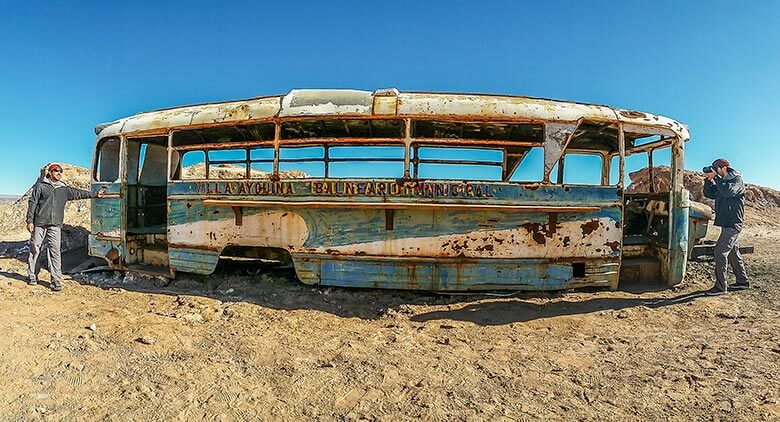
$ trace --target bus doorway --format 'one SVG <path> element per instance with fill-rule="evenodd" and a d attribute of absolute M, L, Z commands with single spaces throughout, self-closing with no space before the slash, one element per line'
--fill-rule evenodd
<path fill-rule="evenodd" d="M 126 248 L 125 266 L 129 269 L 159 275 L 170 276 L 167 240 L 167 152 L 168 138 L 164 136 L 127 139 L 127 155 L 126 191 L 124 205 L 126 220 L 125 242 Z"/>

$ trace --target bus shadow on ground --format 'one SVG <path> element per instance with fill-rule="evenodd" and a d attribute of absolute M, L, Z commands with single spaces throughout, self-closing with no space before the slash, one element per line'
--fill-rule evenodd
<path fill-rule="evenodd" d="M 685 303 L 705 296 L 704 291 L 668 298 L 615 297 L 613 291 L 594 289 L 580 289 L 571 294 L 565 291 L 539 292 L 515 292 L 446 294 L 423 291 L 410 291 L 346 288 L 304 285 L 297 280 L 293 269 L 268 267 L 254 268 L 250 274 L 246 268 L 221 267 L 211 276 L 183 275 L 173 280 L 154 278 L 112 271 L 100 271 L 72 274 L 72 281 L 109 290 L 119 288 L 133 292 L 179 296 L 197 296 L 218 300 L 224 303 L 250 303 L 275 310 L 310 310 L 332 314 L 339 317 L 377 320 L 392 314 L 400 314 L 414 322 L 424 322 L 440 320 L 465 321 L 480 325 L 500 325 L 572 315 L 581 315 L 611 310 L 616 311 L 636 307 L 657 308 Z M 667 290 L 662 284 L 652 284 L 621 286 L 619 294 L 631 293 L 638 296 L 642 293 Z M 28 278 L 20 272 L 0 271 L 0 275 L 24 282 Z M 413 307 L 420 306 L 440 308 L 422 313 Z M 581 300 L 570 300 L 584 294 L 594 297 Z M 75 256 L 70 262 L 78 263 Z"/>
<path fill-rule="evenodd" d="M 526 322 L 564 316 L 583 315 L 606 311 L 618 311 L 632 308 L 643 307 L 649 309 L 653 309 L 683 304 L 702 298 L 707 297 L 706 290 L 673 297 L 653 299 L 641 298 L 624 298 L 600 297 L 578 301 L 574 300 L 561 300 L 542 303 L 536 303 L 520 299 L 509 301 L 486 301 L 470 304 L 458 309 L 450 310 L 434 311 L 412 316 L 409 320 L 417 322 L 425 322 L 437 320 L 449 320 L 470 322 L 479 325 L 501 325 Z M 625 317 L 619 313 L 615 314 L 618 318 Z"/>

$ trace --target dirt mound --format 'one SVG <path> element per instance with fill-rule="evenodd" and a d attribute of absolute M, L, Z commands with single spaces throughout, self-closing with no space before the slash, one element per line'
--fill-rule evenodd
<path fill-rule="evenodd" d="M 758 208 L 773 207 L 771 208 L 780 207 L 780 192 L 769 188 L 751 184 L 746 184 L 745 203 L 747 207 Z M 714 201 L 704 197 L 702 193 L 705 179 L 704 174 L 700 172 L 684 171 L 684 185 L 686 189 L 690 191 L 690 196 L 692 200 L 714 206 Z M 631 184 L 626 189 L 626 193 L 644 193 L 649 192 L 650 182 L 648 167 L 643 169 L 630 173 Z M 670 168 L 667 166 L 654 167 L 654 187 L 656 192 L 665 191 L 669 191 L 670 181 Z"/>
<path fill-rule="evenodd" d="M 0 204 L 0 237 L 4 240 L 19 240 L 26 239 L 30 236 L 26 229 L 26 216 L 31 188 L 35 184 L 37 174 L 32 171 L 29 175 L 30 188 L 23 196 L 9 203 Z M 90 201 L 81 201 L 71 201 L 66 204 L 64 222 L 68 225 L 90 229 Z M 90 189 L 90 171 L 85 168 L 68 164 L 62 164 L 63 170 L 63 181 L 70 186 L 82 189 Z M 86 244 L 86 237 L 84 236 L 80 243 Z M 77 245 L 67 244 L 68 248 L 77 247 Z M 75 230 L 80 233 L 84 233 L 84 231 Z M 64 242 L 66 236 L 62 236 Z M 63 249 L 67 245 L 63 244 Z"/>

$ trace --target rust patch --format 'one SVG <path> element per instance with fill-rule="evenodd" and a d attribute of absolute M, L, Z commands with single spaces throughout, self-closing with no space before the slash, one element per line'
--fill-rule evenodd
<path fill-rule="evenodd" d="M 112 261 L 116 260 L 119 256 L 119 251 L 115 248 L 111 248 L 107 254 L 106 253 L 106 258 L 107 258 L 111 261 Z"/>
<path fill-rule="evenodd" d="M 558 220 L 558 214 L 556 213 L 549 213 L 548 222 L 548 228 L 547 237 L 548 237 L 552 238 L 554 233 L 556 233 L 558 226 L 557 222 Z"/>
<path fill-rule="evenodd" d="M 489 251 L 489 252 L 494 250 L 494 245 L 490 244 L 485 244 L 485 245 L 477 247 L 475 250 L 479 252 L 485 251 Z"/>
<path fill-rule="evenodd" d="M 624 116 L 630 118 L 646 118 L 647 116 L 645 113 L 637 111 L 631 110 L 620 110 L 619 113 Z"/>
<path fill-rule="evenodd" d="M 547 230 L 546 229 L 544 224 L 538 223 L 526 223 L 520 226 L 524 227 L 531 235 L 532 233 L 532 237 L 538 244 L 545 244 L 546 242 L 545 234 Z"/>
<path fill-rule="evenodd" d="M 565 236 L 563 239 L 563 245 L 564 247 L 568 247 L 570 244 L 570 236 Z"/>
<path fill-rule="evenodd" d="M 553 238 L 554 235 L 561 226 L 557 223 L 558 213 L 549 213 L 548 224 L 534 223 L 526 223 L 521 225 L 521 227 L 525 228 L 528 232 L 532 234 L 532 238 L 539 244 L 546 244 L 546 238 Z"/>
<path fill-rule="evenodd" d="M 620 242 L 618 241 L 614 241 L 612 242 L 607 242 L 603 245 L 610 247 L 613 252 L 618 252 L 620 249 Z"/>
<path fill-rule="evenodd" d="M 592 233 L 596 230 L 598 229 L 600 224 L 598 220 L 591 220 L 593 221 L 586 222 L 581 225 L 583 236 L 586 236 Z"/>

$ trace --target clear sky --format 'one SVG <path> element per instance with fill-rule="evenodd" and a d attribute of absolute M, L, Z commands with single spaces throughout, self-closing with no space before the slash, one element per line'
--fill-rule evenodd
<path fill-rule="evenodd" d="M 0 1 L 0 194 L 22 194 L 34 180 L 39 167 L 50 160 L 90 166 L 95 125 L 146 110 L 188 104 L 285 93 L 294 88 L 351 88 L 371 90 L 390 86 L 406 90 L 501 93 L 593 102 L 665 115 L 688 124 L 693 137 L 687 147 L 686 168 L 698 169 L 723 156 L 744 173 L 746 181 L 780 189 L 780 138 L 777 127 L 780 99 L 780 1 L 622 2 L 419 1 L 409 2 L 198 2 L 54 2 Z"/>

